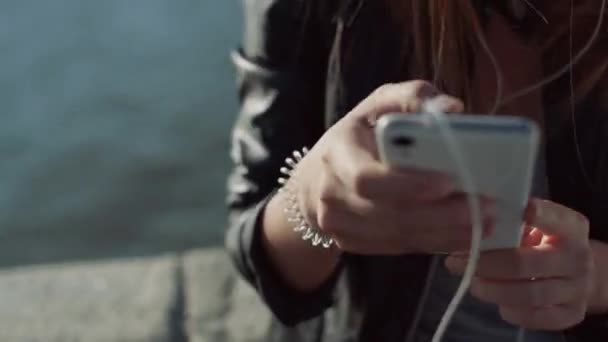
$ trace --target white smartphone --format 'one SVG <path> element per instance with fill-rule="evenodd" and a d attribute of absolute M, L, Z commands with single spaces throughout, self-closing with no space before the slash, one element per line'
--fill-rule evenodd
<path fill-rule="evenodd" d="M 493 233 L 482 241 L 482 251 L 508 248 L 514 248 L 520 245 L 524 228 L 522 219 L 530 194 L 536 162 L 540 137 L 538 126 L 532 121 L 521 117 L 450 114 L 447 119 L 454 136 L 458 141 L 464 158 L 473 177 L 478 193 L 490 196 L 497 200 L 497 221 Z M 381 160 L 389 165 L 405 168 L 427 169 L 446 173 L 454 177 L 458 186 L 464 191 L 454 159 L 450 153 L 435 121 L 427 115 L 415 114 L 390 114 L 382 117 L 376 125 L 375 132 Z"/>

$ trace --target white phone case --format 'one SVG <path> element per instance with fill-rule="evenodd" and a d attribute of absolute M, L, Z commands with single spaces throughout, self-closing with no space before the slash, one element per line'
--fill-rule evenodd
<path fill-rule="evenodd" d="M 522 216 L 529 198 L 538 150 L 540 135 L 537 125 L 530 120 L 518 117 L 466 115 L 458 115 L 450 114 L 448 118 L 454 137 L 458 140 L 462 150 L 462 154 L 467 162 L 478 192 L 496 198 L 498 206 L 497 220 L 493 234 L 482 240 L 482 251 L 516 247 L 520 245 L 523 232 Z M 382 161 L 393 166 L 436 170 L 450 174 L 461 184 L 457 168 L 437 125 L 431 117 L 418 114 L 390 114 L 382 117 L 375 128 L 378 148 Z"/>

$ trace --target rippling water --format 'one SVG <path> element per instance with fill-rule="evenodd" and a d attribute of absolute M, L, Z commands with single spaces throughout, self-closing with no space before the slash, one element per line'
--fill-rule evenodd
<path fill-rule="evenodd" d="M 235 114 L 233 73 L 228 58 L 229 50 L 237 44 L 241 25 L 239 0 L 1 0 L 0 5 L 0 212 L 0 265 L 63 261 L 74 259 L 153 254 L 213 244 L 220 240 L 224 224 L 223 189 L 227 166 L 228 132 Z"/>

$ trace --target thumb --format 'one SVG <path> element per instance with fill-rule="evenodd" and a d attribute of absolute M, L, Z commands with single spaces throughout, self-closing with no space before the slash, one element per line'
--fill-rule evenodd
<path fill-rule="evenodd" d="M 544 235 L 541 230 L 533 227 L 526 227 L 526 230 L 522 238 L 521 246 L 524 247 L 534 247 L 540 245 L 544 236 Z"/>
<path fill-rule="evenodd" d="M 392 84 L 386 84 L 378 88 L 369 96 L 353 109 L 350 115 L 367 123 L 374 122 L 382 115 L 395 112 L 400 113 L 410 113 L 421 112 L 423 102 L 427 99 L 436 96 L 438 93 L 436 89 L 431 83 L 424 81 L 409 81 L 404 83 Z"/>

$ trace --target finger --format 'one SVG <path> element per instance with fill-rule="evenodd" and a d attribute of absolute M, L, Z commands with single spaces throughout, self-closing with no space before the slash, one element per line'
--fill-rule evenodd
<path fill-rule="evenodd" d="M 471 241 L 470 221 L 467 215 L 462 214 L 461 206 L 466 205 L 464 200 L 455 196 L 441 203 L 418 207 L 403 208 L 382 206 L 375 202 L 356 197 L 351 192 L 351 196 L 344 196 L 335 191 L 330 199 L 324 199 L 317 212 L 319 216 L 318 221 L 323 230 L 342 240 L 348 249 L 363 254 L 395 254 L 407 252 L 441 252 L 445 253 L 469 248 Z M 492 221 L 485 224 L 490 226 Z"/>
<path fill-rule="evenodd" d="M 476 278 L 472 283 L 470 289 L 472 294 L 477 298 L 483 301 L 503 306 L 528 307 L 541 307 L 555 305 L 560 305 L 573 302 L 587 295 L 587 286 L 584 281 L 565 279 L 552 279 L 528 281 L 500 281 L 486 280 L 482 278 Z"/>
<path fill-rule="evenodd" d="M 577 251 L 563 250 L 547 245 L 537 247 L 490 251 L 482 254 L 479 260 L 476 273 L 477 277 L 500 280 L 516 280 L 536 278 L 567 278 L 585 274 L 592 268 L 592 258 L 586 250 Z M 460 274 L 464 271 L 468 258 L 455 255 L 446 258 L 446 265 L 452 273 Z"/>
<path fill-rule="evenodd" d="M 522 239 L 521 247 L 532 247 L 539 246 L 542 242 L 542 240 L 544 236 L 541 230 L 531 227 L 527 227 Z"/>
<path fill-rule="evenodd" d="M 589 234 L 589 222 L 585 216 L 571 209 L 556 203 L 550 201 L 537 199 L 531 199 L 525 213 L 525 220 L 528 225 L 539 228 L 546 234 L 556 236 L 554 240 L 575 243 L 587 243 Z"/>
<path fill-rule="evenodd" d="M 427 204 L 409 206 L 407 210 L 392 209 L 395 214 L 388 214 L 376 219 L 386 221 L 387 229 L 392 230 L 392 234 L 397 239 L 408 241 L 414 244 L 410 247 L 414 249 L 418 246 L 425 252 L 439 252 L 446 253 L 468 248 L 471 244 L 472 230 L 472 219 L 465 195 L 454 195 L 441 200 Z M 481 200 L 482 207 L 484 230 L 484 235 L 490 233 L 495 218 L 495 207 L 493 201 Z"/>
<path fill-rule="evenodd" d="M 435 201 L 446 197 L 456 191 L 456 184 L 450 176 L 437 172 L 410 169 L 406 170 L 399 170 L 382 167 L 376 168 L 371 167 L 366 169 L 362 169 L 350 179 L 350 187 L 358 194 L 363 197 L 376 200 L 385 203 L 393 203 L 403 208 L 405 204 Z"/>
<path fill-rule="evenodd" d="M 500 314 L 507 322 L 532 330 L 559 331 L 565 330 L 574 326 L 582 322 L 585 316 L 585 305 L 579 303 L 570 305 L 562 305 L 532 309 L 532 308 L 512 307 L 500 306 Z"/>
<path fill-rule="evenodd" d="M 368 97 L 364 100 L 348 115 L 360 119 L 363 123 L 367 124 L 370 119 L 375 120 L 381 115 L 394 112 L 399 113 L 412 113 L 421 112 L 423 101 L 438 94 L 437 90 L 431 83 L 424 81 L 409 81 L 404 83 L 386 84 L 378 88 Z"/>
<path fill-rule="evenodd" d="M 454 180 L 450 176 L 438 172 L 414 170 L 397 170 L 381 163 L 375 159 L 373 155 L 356 144 L 344 144 L 333 149 L 332 156 L 326 160 L 330 165 L 330 169 L 339 170 L 337 176 L 346 188 L 350 189 L 360 196 L 377 201 L 399 201 L 403 204 L 410 202 L 427 201 L 439 199 L 455 191 L 456 187 Z"/>
<path fill-rule="evenodd" d="M 403 254 L 407 249 L 407 240 L 401 239 L 392 234 L 390 230 L 387 230 L 383 223 L 372 219 L 368 216 L 363 216 L 351 213 L 350 209 L 345 210 L 344 207 L 337 207 L 334 209 L 325 206 L 319 209 L 319 224 L 322 228 L 324 232 L 333 236 L 339 248 L 344 251 L 356 253 L 362 255 L 394 255 Z"/>
<path fill-rule="evenodd" d="M 375 212 L 381 211 L 376 202 L 362 198 L 344 187 L 331 170 L 327 170 L 322 180 L 324 184 L 317 208 L 317 225 L 326 233 L 333 237 L 337 245 L 341 250 L 361 254 L 385 254 L 383 255 L 402 253 L 403 249 L 398 240 L 390 238 L 380 222 L 370 219 Z"/>
<path fill-rule="evenodd" d="M 327 211 L 338 210 L 347 211 L 360 217 L 366 216 L 373 212 L 377 206 L 377 202 L 361 197 L 344 184 L 333 168 L 329 167 L 324 170 L 318 181 L 322 183 L 319 198 L 319 206 L 323 206 Z"/>
<path fill-rule="evenodd" d="M 423 102 L 422 107 L 423 111 L 426 112 L 455 113 L 461 113 L 464 109 L 464 103 L 456 98 L 446 95 L 441 94 L 434 97 L 429 98 Z"/>
<path fill-rule="evenodd" d="M 465 200 L 456 196 L 440 203 L 425 206 L 402 208 L 382 206 L 375 202 L 359 198 L 342 196 L 334 192 L 331 198 L 324 199 L 318 207 L 318 224 L 325 231 L 340 240 L 344 248 L 362 254 L 399 254 L 407 252 L 445 253 L 468 248 L 471 242 L 471 235 L 470 222 L 468 216 L 463 214 L 462 209 L 466 204 Z"/>

